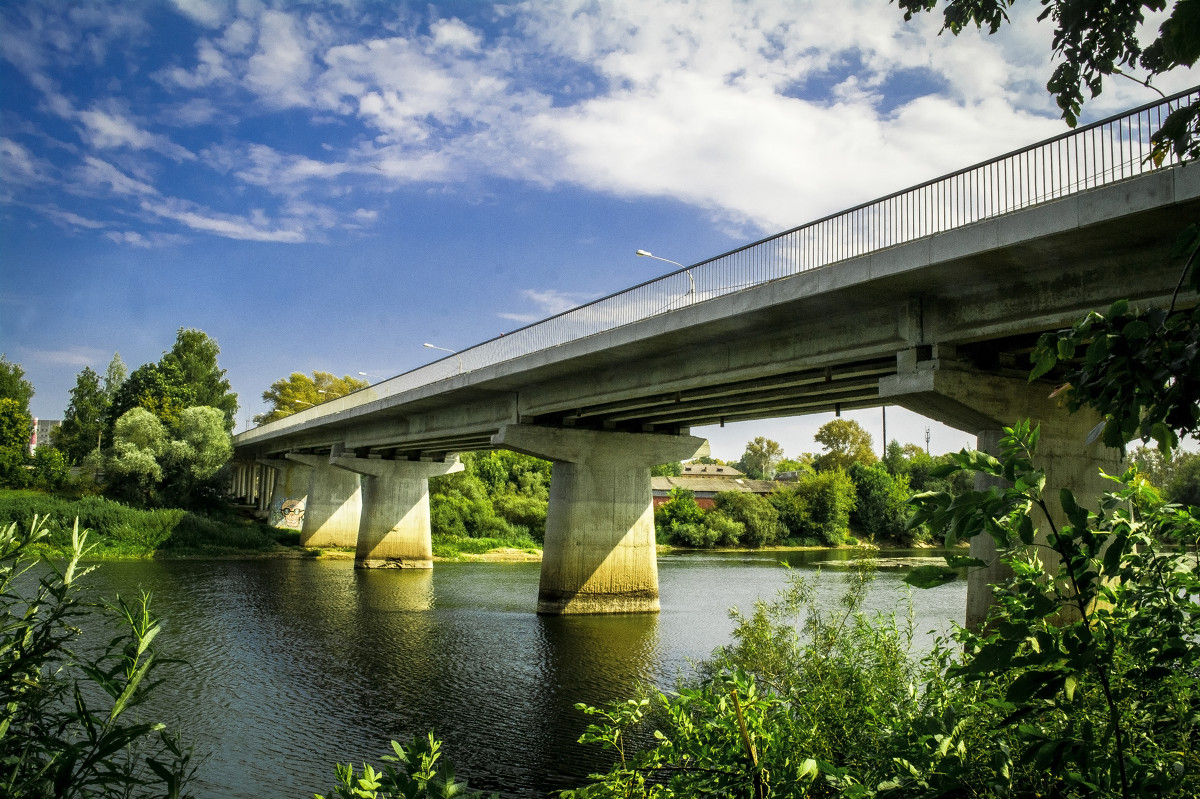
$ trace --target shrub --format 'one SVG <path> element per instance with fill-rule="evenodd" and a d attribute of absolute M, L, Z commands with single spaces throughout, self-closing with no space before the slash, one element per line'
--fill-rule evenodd
<path fill-rule="evenodd" d="M 911 495 L 907 478 L 891 476 L 882 464 L 867 466 L 856 462 L 850 469 L 849 475 L 854 484 L 856 495 L 855 506 L 850 515 L 850 522 L 857 533 L 873 541 L 893 540 L 908 544 L 929 536 L 920 528 L 910 531 L 905 530 L 909 511 L 907 503 Z"/>
<path fill-rule="evenodd" d="M 819 473 L 793 484 L 779 488 L 770 495 L 769 500 L 776 509 L 789 537 L 813 537 L 828 546 L 838 546 L 847 539 L 850 514 L 854 507 L 855 497 L 853 483 L 844 471 L 832 470 Z"/>
<path fill-rule="evenodd" d="M 16 580 L 29 571 L 29 548 L 45 534 L 40 518 L 19 535 L 15 523 L 0 529 L 0 605 L 5 623 L 0 629 L 0 744 L 0 783 L 5 797 L 37 799 L 48 796 L 111 797 L 178 797 L 194 771 L 190 766 L 191 752 L 160 724 L 130 719 L 136 708 L 144 714 L 151 691 L 161 682 L 156 673 L 162 664 L 150 645 L 161 628 L 150 612 L 148 595 L 143 594 L 139 601 L 97 605 L 86 601 L 77 581 L 86 571 L 79 571 L 79 562 L 86 552 L 87 533 L 74 524 L 69 559 L 64 569 L 52 563 L 38 580 L 31 597 L 23 596 Z M 81 657 L 74 649 L 83 629 L 111 619 L 123 628 L 96 658 Z"/>
<path fill-rule="evenodd" d="M 744 540 L 747 545 L 754 547 L 769 546 L 779 541 L 785 531 L 780 521 L 780 513 L 765 496 L 745 492 L 730 491 L 717 493 L 714 498 L 715 508 L 744 527 Z"/>
<path fill-rule="evenodd" d="M 732 518 L 717 508 L 705 513 L 704 526 L 709 532 L 709 536 L 713 541 L 713 545 L 729 547 L 736 546 L 744 534 L 746 529 L 745 524 Z"/>

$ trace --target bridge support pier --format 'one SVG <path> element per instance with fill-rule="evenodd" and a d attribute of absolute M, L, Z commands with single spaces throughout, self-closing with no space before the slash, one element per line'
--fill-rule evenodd
<path fill-rule="evenodd" d="M 1050 519 L 1059 529 L 1067 521 L 1058 503 L 1058 490 L 1069 488 L 1082 506 L 1097 508 L 1099 496 L 1112 484 L 1100 477 L 1101 469 L 1110 474 L 1120 473 L 1120 453 L 1098 440 L 1088 445 L 1088 435 L 1100 421 L 1099 415 L 1087 408 L 1071 414 L 1048 396 L 1054 388 L 1046 383 L 1030 383 L 1025 379 L 984 373 L 946 357 L 920 362 L 910 353 L 900 354 L 900 374 L 880 381 L 880 394 L 913 411 L 976 435 L 980 450 L 999 457 L 1002 428 L 1026 418 L 1041 428 L 1035 464 L 1046 471 L 1046 485 L 1043 493 L 1050 508 Z M 986 568 L 973 569 L 968 576 L 966 627 L 981 629 L 993 602 L 992 586 L 1011 575 L 1010 569 L 997 562 L 995 543 L 988 535 L 980 535 L 971 540 L 971 555 L 989 564 Z M 1054 551 L 1041 547 L 1037 553 L 1049 572 L 1057 569 L 1059 560 Z M 1046 541 L 1047 519 L 1034 517 L 1040 542 Z M 978 488 L 985 489 L 990 478 L 979 477 Z"/>
<path fill-rule="evenodd" d="M 335 467 L 361 476 L 362 502 L 355 559 L 355 568 L 395 568 L 432 569 L 432 553 L 428 478 L 463 470 L 463 465 L 456 459 L 451 462 L 417 462 L 393 460 L 375 460 L 343 455 L 330 460 Z"/>
<path fill-rule="evenodd" d="M 537 612 L 546 615 L 656 612 L 660 610 L 650 468 L 659 464 L 708 454 L 708 442 L 697 437 L 562 429 L 527 425 L 508 425 L 491 439 L 495 446 L 552 460 L 553 464 Z"/>
<path fill-rule="evenodd" d="M 273 473 L 273 478 L 269 492 L 264 495 L 263 502 L 269 524 L 279 528 L 300 530 L 305 513 L 310 480 L 309 467 L 305 464 L 283 458 L 260 458 L 257 462 L 270 468 Z"/>
<path fill-rule="evenodd" d="M 288 453 L 286 459 L 310 467 L 309 481 L 301 530 L 301 545 L 308 547 L 355 547 L 358 541 L 362 502 L 360 483 L 358 476 L 333 467 L 326 457 Z"/>

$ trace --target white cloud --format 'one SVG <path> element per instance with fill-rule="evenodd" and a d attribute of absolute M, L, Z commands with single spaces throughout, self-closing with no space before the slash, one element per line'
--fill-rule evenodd
<path fill-rule="evenodd" d="M 155 233 L 143 233 L 135 231 L 110 231 L 105 233 L 106 238 L 118 244 L 131 246 L 143 249 L 147 249 L 177 245 L 187 241 L 186 237 L 175 234 Z"/>
<path fill-rule="evenodd" d="M 532 302 L 536 309 L 532 312 L 523 314 L 519 313 L 503 312 L 496 315 L 502 318 L 524 323 L 532 323 L 572 309 L 593 298 L 589 296 L 572 293 L 562 292 L 552 289 L 545 290 L 525 289 L 520 292 L 522 297 Z"/>
<path fill-rule="evenodd" d="M 171 4 L 180 12 L 196 23 L 208 28 L 218 28 L 227 16 L 229 4 L 220 0 L 170 0 Z"/>
<path fill-rule="evenodd" d="M 86 156 L 81 164 L 75 171 L 76 182 L 85 188 L 96 189 L 105 189 L 119 195 L 136 196 L 156 195 L 157 191 L 153 186 L 130 177 L 110 163 L 93 156 Z"/>
<path fill-rule="evenodd" d="M 92 109 L 78 113 L 78 117 L 84 126 L 84 138 L 94 147 L 100 149 L 112 149 L 126 147 L 137 150 L 153 150 L 175 161 L 195 160 L 195 155 L 184 148 L 171 142 L 166 136 L 151 133 L 140 127 L 121 113 L 113 111 L 106 111 L 93 107 Z"/>
<path fill-rule="evenodd" d="M 31 185 L 45 180 L 49 165 L 30 151 L 26 146 L 4 136 L 0 141 L 0 174 L 5 184 Z"/>
<path fill-rule="evenodd" d="M 215 213 L 187 201 L 173 198 L 152 201 L 143 201 L 140 206 L 143 210 L 163 218 L 175 221 L 191 229 L 232 239 L 269 242 L 295 243 L 307 241 L 304 229 L 295 221 L 283 226 L 272 226 L 262 209 L 252 209 L 248 218 L 230 214 Z"/>
<path fill-rule="evenodd" d="M 245 80 L 246 85 L 265 102 L 278 108 L 308 105 L 309 97 L 306 86 L 315 69 L 312 52 L 314 45 L 307 37 L 300 22 L 294 17 L 284 12 L 268 10 L 259 19 L 258 49 L 249 60 Z"/>

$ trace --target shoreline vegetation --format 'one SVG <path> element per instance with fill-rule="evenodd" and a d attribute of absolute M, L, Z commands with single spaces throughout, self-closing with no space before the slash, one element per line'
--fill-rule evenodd
<path fill-rule="evenodd" d="M 152 559 L 226 559 L 287 558 L 353 559 L 354 549 L 329 547 L 309 548 L 300 546 L 298 531 L 273 526 L 227 510 L 212 516 L 176 509 L 140 510 L 106 498 L 90 496 L 71 498 L 29 490 L 0 490 L 0 525 L 15 523 L 26 530 L 36 517 L 44 520 L 46 535 L 35 547 L 50 557 L 60 557 L 71 550 L 71 530 L 77 518 L 81 529 L 92 530 L 88 561 Z M 491 562 L 502 563 L 539 562 L 543 556 L 539 541 L 433 534 L 434 562 Z M 850 549 L 862 544 L 849 542 L 833 546 L 773 544 L 759 547 L 733 546 L 703 548 L 711 552 L 788 552 Z M 700 550 L 662 542 L 656 547 L 659 555 Z M 884 547 L 925 548 L 892 541 Z"/>

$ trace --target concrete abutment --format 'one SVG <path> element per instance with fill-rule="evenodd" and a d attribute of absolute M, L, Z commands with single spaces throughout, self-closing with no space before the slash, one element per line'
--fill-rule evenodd
<path fill-rule="evenodd" d="M 685 435 L 644 434 L 552 428 L 527 425 L 504 426 L 491 440 L 495 446 L 551 460 L 553 464 L 538 600 L 539 615 L 659 612 L 660 608 L 650 468 L 659 464 L 708 454 L 707 440 Z"/>

